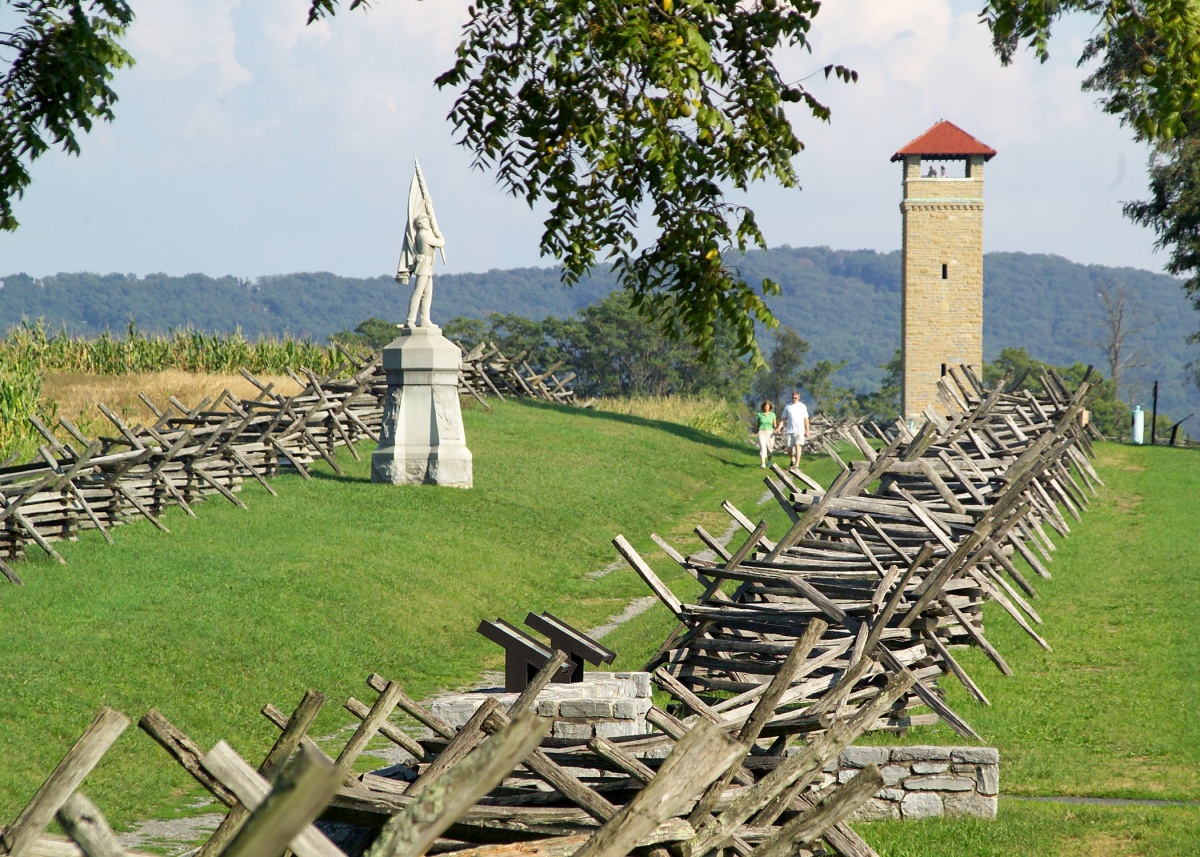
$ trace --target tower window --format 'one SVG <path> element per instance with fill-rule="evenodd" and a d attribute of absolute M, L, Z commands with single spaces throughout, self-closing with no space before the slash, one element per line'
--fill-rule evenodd
<path fill-rule="evenodd" d="M 942 265 L 942 273 L 941 271 L 942 279 L 944 280 L 948 279 L 948 264 L 944 263 Z"/>

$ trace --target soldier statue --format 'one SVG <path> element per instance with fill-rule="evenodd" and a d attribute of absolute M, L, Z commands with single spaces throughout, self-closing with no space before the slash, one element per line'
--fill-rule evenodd
<path fill-rule="evenodd" d="M 433 323 L 430 314 L 433 285 L 433 266 L 436 252 L 440 250 L 445 263 L 444 238 L 438 227 L 422 172 L 417 163 L 414 179 L 410 187 L 408 216 L 403 247 L 396 276 L 398 282 L 405 284 L 415 277 L 404 327 L 437 327 Z"/>

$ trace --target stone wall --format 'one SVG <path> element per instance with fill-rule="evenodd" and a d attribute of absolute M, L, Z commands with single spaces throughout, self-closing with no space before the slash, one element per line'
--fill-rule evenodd
<path fill-rule="evenodd" d="M 906 747 L 852 747 L 845 749 L 814 784 L 813 790 L 819 792 L 852 779 L 864 766 L 878 764 L 886 785 L 853 816 L 856 820 L 911 819 L 946 816 L 996 817 L 998 788 L 998 751 L 989 748 L 910 746 Z M 536 710 L 543 716 L 556 718 L 551 736 L 575 740 L 648 734 L 655 731 L 644 718 L 651 705 L 650 675 L 643 672 L 588 672 L 584 682 L 548 685 L 537 698 Z M 494 697 L 507 708 L 519 695 L 487 688 L 437 697 L 429 703 L 432 713 L 460 729 L 488 697 Z M 579 776 L 606 776 L 602 770 L 574 771 Z"/>
<path fill-rule="evenodd" d="M 547 686 L 538 697 L 535 708 L 540 715 L 556 718 L 551 735 L 558 738 L 585 739 L 646 734 L 654 730 L 646 722 L 645 716 L 651 705 L 651 688 L 649 674 L 644 672 L 587 672 L 585 681 L 577 683 L 553 683 Z M 487 697 L 494 697 L 506 708 L 517 699 L 518 694 L 497 692 L 494 688 L 439 697 L 430 704 L 431 712 L 457 728 L 463 726 Z"/>
<path fill-rule="evenodd" d="M 836 765 L 830 765 L 816 785 L 818 792 L 849 780 L 870 763 L 879 766 L 885 786 L 852 817 L 857 820 L 905 819 L 910 820 L 944 816 L 996 818 L 999 780 L 999 755 L 995 748 L 907 746 L 903 747 L 849 747 L 840 754 Z"/>

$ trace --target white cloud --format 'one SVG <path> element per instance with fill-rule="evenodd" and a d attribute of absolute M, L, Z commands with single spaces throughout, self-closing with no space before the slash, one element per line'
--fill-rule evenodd
<path fill-rule="evenodd" d="M 804 82 L 834 110 L 831 124 L 816 123 L 797 106 L 794 118 L 808 149 L 795 160 L 804 190 L 797 194 L 758 186 L 750 195 L 770 242 L 892 249 L 899 247 L 900 167 L 889 162 L 891 154 L 940 119 L 948 119 L 999 151 L 987 170 L 986 248 L 1058 253 L 1081 261 L 1158 267 L 1150 252 L 1151 235 L 1121 218 L 1120 202 L 1144 192 L 1143 150 L 1078 88 L 1084 74 L 1073 65 L 1086 34 L 1085 21 L 1066 21 L 1052 41 L 1053 61 L 1042 65 L 1029 53 L 1020 54 L 1012 66 L 1003 69 L 992 52 L 986 28 L 977 21 L 976 9 L 943 0 L 846 0 L 823 7 L 813 27 L 813 53 L 790 56 L 785 67 L 796 76 L 810 75 L 832 61 L 859 70 L 859 82 L 851 86 L 817 74 Z M 1127 165 L 1123 180 L 1114 186 L 1121 160 Z"/>
<path fill-rule="evenodd" d="M 128 43 L 139 65 L 117 76 L 117 121 L 86 138 L 83 158 L 48 157 L 37 164 L 34 185 L 18 207 L 22 230 L 0 237 L 0 274 L 21 269 L 40 274 L 73 269 L 257 274 L 326 269 L 353 275 L 384 273 L 394 264 L 412 158 L 421 158 L 451 247 L 452 271 L 539 264 L 540 218 L 470 167 L 470 154 L 457 147 L 445 118 L 455 95 L 434 89 L 432 78 L 451 65 L 469 0 L 378 0 L 367 13 L 342 9 L 335 18 L 306 27 L 307 0 L 139 0 Z M 1118 203 L 1144 193 L 1143 152 L 1078 89 L 1082 74 L 1073 64 L 1086 28 L 1068 24 L 1052 41 L 1055 60 L 1043 66 L 1024 53 L 1011 68 L 999 68 L 973 2 L 942 0 L 841 0 L 824 5 L 812 29 L 813 53 L 796 50 L 781 61 L 788 77 L 803 78 L 833 109 L 832 124 L 818 123 L 797 108 L 793 117 L 808 148 L 796 161 L 804 192 L 758 185 L 747 195 L 770 242 L 893 249 L 899 246 L 899 169 L 888 157 L 939 118 L 949 119 L 1000 151 L 988 170 L 987 248 L 1056 252 L 1078 260 L 1155 267 L 1150 235 L 1122 220 Z M 856 85 L 825 81 L 819 70 L 828 62 L 845 63 L 861 72 Z M 1114 185 L 1123 158 L 1125 177 Z"/>
<path fill-rule="evenodd" d="M 176 82 L 201 72 L 215 77 L 219 95 L 252 81 L 253 75 L 238 60 L 235 52 L 236 34 L 231 14 L 241 0 L 207 0 L 203 4 L 188 0 L 155 0 L 151 3 L 140 4 L 128 37 L 129 49 L 140 62 L 151 66 L 151 73 Z"/>

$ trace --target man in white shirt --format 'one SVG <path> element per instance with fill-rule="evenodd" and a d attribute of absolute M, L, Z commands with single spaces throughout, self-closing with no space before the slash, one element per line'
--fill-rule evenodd
<path fill-rule="evenodd" d="M 783 410 L 783 429 L 786 435 L 786 444 L 789 450 L 792 466 L 798 466 L 800 459 L 804 442 L 809 432 L 810 422 L 808 409 L 800 399 L 800 394 L 796 391 L 792 392 L 792 401 Z"/>

